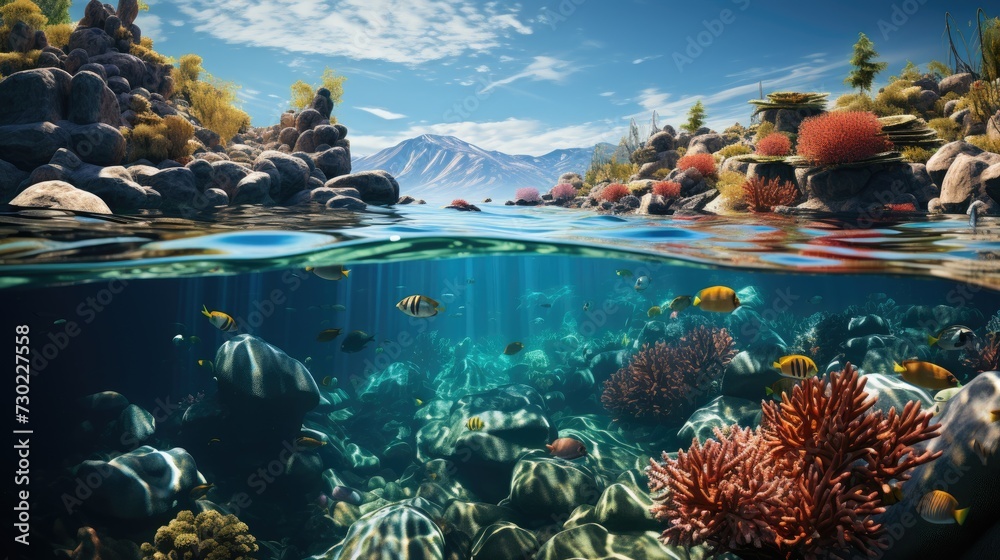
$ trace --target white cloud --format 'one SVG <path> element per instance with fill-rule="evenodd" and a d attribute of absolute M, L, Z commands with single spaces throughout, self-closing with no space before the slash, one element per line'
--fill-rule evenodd
<path fill-rule="evenodd" d="M 486 73 L 490 71 L 490 67 L 486 65 L 481 65 L 477 67 L 476 66 L 475 71 L 479 73 Z"/>
<path fill-rule="evenodd" d="M 154 43 L 161 43 L 167 41 L 167 37 L 164 32 L 161 17 L 144 13 L 138 19 L 137 25 L 140 27 L 142 36 L 151 38 Z"/>
<path fill-rule="evenodd" d="M 510 56 L 504 55 L 502 55 L 498 58 L 499 62 L 503 63 L 510 62 L 515 60 L 515 58 Z"/>
<path fill-rule="evenodd" d="M 404 130 L 386 135 L 360 135 L 353 132 L 351 136 L 352 153 L 356 155 L 367 155 L 392 146 L 404 140 L 426 134 L 454 136 L 485 149 L 500 151 L 510 154 L 542 155 L 557 149 L 592 146 L 600 142 L 616 143 L 624 133 L 626 127 L 618 123 L 600 122 L 590 122 L 559 127 L 550 127 L 538 120 L 510 118 L 502 121 L 442 123 L 411 126 Z"/>
<path fill-rule="evenodd" d="M 497 80 L 485 86 L 479 93 L 483 93 L 493 89 L 498 86 L 508 84 L 527 77 L 535 81 L 544 80 L 548 81 L 559 82 L 577 70 L 570 62 L 546 56 L 536 56 L 533 61 L 523 71 L 503 79 Z"/>
<path fill-rule="evenodd" d="M 636 59 L 632 61 L 632 64 L 636 65 L 641 64 L 645 62 L 657 59 L 663 56 L 661 55 L 652 55 L 654 56 L 649 56 Z"/>
<path fill-rule="evenodd" d="M 185 25 L 187 23 L 182 20 L 175 19 L 169 21 L 169 24 L 175 27 L 181 27 Z"/>
<path fill-rule="evenodd" d="M 370 107 L 355 107 L 355 108 L 369 113 L 383 119 L 390 120 L 394 120 L 403 118 L 407 115 L 392 112 L 386 109 Z"/>
<path fill-rule="evenodd" d="M 610 97 L 614 95 L 616 93 L 612 91 L 607 91 L 609 92 L 603 92 L 599 94 L 602 97 Z"/>
<path fill-rule="evenodd" d="M 478 3 L 471 0 L 314 0 L 310 2 L 295 0 L 178 0 L 179 9 L 193 21 L 194 29 L 231 43 L 275 48 L 298 53 L 330 55 L 334 54 L 358 60 L 382 60 L 413 65 L 487 50 L 503 45 L 512 34 L 530 34 L 533 30 L 518 19 L 520 7 L 506 8 L 496 2 Z"/>

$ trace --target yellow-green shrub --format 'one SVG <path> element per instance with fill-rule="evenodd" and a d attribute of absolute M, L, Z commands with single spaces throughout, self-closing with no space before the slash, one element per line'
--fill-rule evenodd
<path fill-rule="evenodd" d="M 129 144 L 129 153 L 127 158 L 129 162 L 144 159 L 154 163 L 158 163 L 169 158 L 170 142 L 163 133 L 165 128 L 161 125 L 139 124 L 124 134 Z"/>
<path fill-rule="evenodd" d="M 189 156 L 193 153 L 194 146 L 190 141 L 194 136 L 195 130 L 194 126 L 183 117 L 176 115 L 169 115 L 163 118 L 163 133 L 169 143 L 169 148 L 168 155 L 169 159 L 177 160 Z"/>
<path fill-rule="evenodd" d="M 666 177 L 670 174 L 672 170 L 667 168 L 662 168 L 664 169 L 659 169 L 654 172 L 653 175 L 654 178 L 660 180 L 666 179 Z"/>
<path fill-rule="evenodd" d="M 248 114 L 236 107 L 238 86 L 233 83 L 216 80 L 206 73 L 203 79 L 201 75 L 204 71 L 201 57 L 191 54 L 182 56 L 174 75 L 175 90 L 185 96 L 189 102 L 191 114 L 206 128 L 218 134 L 224 145 L 238 133 L 250 125 L 250 118 Z"/>
<path fill-rule="evenodd" d="M 39 7 L 34 3 L 29 0 L 14 0 L 14 1 L 0 7 L 0 21 L 2 21 L 2 25 L 0 25 L 0 44 L 6 49 L 9 33 L 16 22 L 22 22 L 26 24 L 33 30 L 43 29 L 48 20 L 42 13 Z"/>
<path fill-rule="evenodd" d="M 41 53 L 41 50 L 33 50 L 26 53 L 17 52 L 9 53 L 0 53 L 0 73 L 9 75 L 24 70 L 35 68 L 37 60 Z"/>
<path fill-rule="evenodd" d="M 70 37 L 75 28 L 75 25 L 69 24 L 56 24 L 46 26 L 44 29 L 47 39 L 50 45 L 58 48 L 63 49 L 68 46 Z"/>
<path fill-rule="evenodd" d="M 916 146 L 907 146 L 902 149 L 901 152 L 904 158 L 911 163 L 925 163 L 933 156 L 936 151 Z"/>
<path fill-rule="evenodd" d="M 942 117 L 928 121 L 928 126 L 935 131 L 940 139 L 946 142 L 958 141 L 961 137 L 961 126 L 950 118 Z"/>
<path fill-rule="evenodd" d="M 775 131 L 775 125 L 770 122 L 762 122 L 757 126 L 756 131 L 754 138 L 754 143 L 758 143 L 762 139 L 766 137 Z"/>
<path fill-rule="evenodd" d="M 153 50 L 151 46 L 151 40 L 149 48 L 143 44 L 148 37 L 143 37 L 138 44 L 130 44 L 130 54 L 152 64 L 169 64 L 169 58 L 162 55 Z"/>
<path fill-rule="evenodd" d="M 994 153 L 1000 154 L 1000 139 L 991 139 L 986 135 L 970 136 L 966 140 L 970 143 L 986 151 Z"/>
<path fill-rule="evenodd" d="M 752 153 L 753 151 L 750 147 L 744 144 L 733 144 L 723 148 L 716 153 L 717 159 L 723 159 L 740 155 L 744 155 Z"/>
<path fill-rule="evenodd" d="M 715 188 L 719 191 L 722 202 L 723 210 L 730 211 L 738 211 L 745 210 L 747 206 L 744 196 L 744 192 L 742 186 L 746 180 L 746 176 L 741 173 L 734 171 L 724 171 L 719 174 L 715 186 Z"/>
<path fill-rule="evenodd" d="M 618 163 L 615 159 L 607 162 L 593 165 L 587 170 L 585 178 L 585 183 L 596 184 L 603 182 L 623 182 L 627 181 L 629 177 L 637 173 L 639 166 L 628 162 Z"/>

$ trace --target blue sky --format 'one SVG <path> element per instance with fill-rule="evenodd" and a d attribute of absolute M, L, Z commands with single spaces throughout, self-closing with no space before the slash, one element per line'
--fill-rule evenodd
<path fill-rule="evenodd" d="M 678 125 L 697 98 L 706 104 L 709 125 L 720 130 L 737 121 L 747 125 L 758 81 L 763 79 L 765 92 L 790 89 L 844 94 L 851 48 L 860 31 L 867 34 L 890 67 L 882 81 L 910 60 L 922 65 L 933 59 L 948 60 L 943 15 L 949 10 L 964 27 L 975 17 L 976 3 L 938 0 L 807 2 L 748 0 L 673 1 L 669 0 L 542 0 L 511 3 L 454 0 L 148 0 L 152 11 L 140 13 L 137 23 L 161 53 L 174 57 L 193 52 L 203 57 L 206 69 L 218 78 L 240 83 L 243 106 L 258 126 L 273 124 L 287 107 L 290 84 L 300 79 L 315 83 L 326 66 L 346 76 L 345 95 L 335 114 L 350 130 L 354 155 L 366 155 L 424 133 L 454 135 L 485 148 L 516 154 L 540 155 L 554 149 L 589 146 L 601 141 L 618 142 L 631 117 L 644 124 L 655 109 L 663 122 Z M 75 19 L 81 16 L 85 2 L 78 0 L 71 9 Z"/>

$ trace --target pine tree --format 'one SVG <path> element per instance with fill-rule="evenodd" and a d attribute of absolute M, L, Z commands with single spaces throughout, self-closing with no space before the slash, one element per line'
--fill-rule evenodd
<path fill-rule="evenodd" d="M 872 42 L 864 33 L 860 33 L 858 42 L 854 46 L 854 53 L 850 64 L 855 67 L 844 82 L 852 87 L 857 88 L 865 92 L 870 92 L 875 76 L 887 68 L 889 63 L 872 61 L 879 56 Z"/>
<path fill-rule="evenodd" d="M 705 109 L 701 100 L 698 100 L 689 110 L 687 123 L 683 124 L 681 128 L 693 134 L 704 125 L 705 117 Z"/>

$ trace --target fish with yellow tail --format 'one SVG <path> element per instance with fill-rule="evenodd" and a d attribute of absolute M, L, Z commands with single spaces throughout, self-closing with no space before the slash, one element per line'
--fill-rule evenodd
<path fill-rule="evenodd" d="M 485 424 L 481 418 L 477 416 L 473 416 L 467 420 L 465 425 L 468 430 L 473 431 L 480 431 L 484 428 Z"/>
<path fill-rule="evenodd" d="M 925 521 L 936 524 L 947 524 L 956 523 L 960 525 L 964 523 L 969 512 L 969 508 L 959 509 L 957 499 L 947 492 L 939 490 L 933 490 L 923 496 L 917 506 L 917 511 Z"/>
<path fill-rule="evenodd" d="M 659 306 L 651 306 L 647 311 L 647 317 L 652 318 L 658 316 L 662 314 L 662 308 Z"/>
<path fill-rule="evenodd" d="M 993 423 L 1000 421 L 1000 409 L 990 410 L 990 422 Z"/>
<path fill-rule="evenodd" d="M 894 363 L 893 368 L 894 372 L 900 374 L 904 380 L 914 385 L 933 390 L 939 390 L 960 386 L 956 377 L 945 368 L 929 362 L 916 360 L 904 360 L 902 364 Z"/>
<path fill-rule="evenodd" d="M 693 300 L 692 296 L 688 295 L 681 295 L 676 297 L 669 303 L 669 307 L 672 311 L 676 312 L 680 312 L 688 308 L 692 304 Z"/>
<path fill-rule="evenodd" d="M 795 379 L 807 379 L 814 376 L 818 373 L 818 367 L 812 359 L 802 355 L 788 355 L 781 358 L 771 365 L 778 369 L 782 376 Z"/>
<path fill-rule="evenodd" d="M 437 315 L 437 313 L 446 310 L 438 302 L 426 296 L 420 295 L 412 295 L 404 298 L 396 304 L 397 309 L 410 316 L 417 318 L 428 318 Z"/>
<path fill-rule="evenodd" d="M 797 379 L 789 377 L 782 377 L 782 378 L 773 383 L 771 386 L 765 387 L 765 394 L 768 396 L 773 396 L 780 399 L 781 395 L 785 393 L 791 395 L 794 387 L 798 381 Z"/>
<path fill-rule="evenodd" d="M 189 497 L 193 500 L 197 500 L 202 498 L 206 496 L 211 489 L 215 486 L 214 483 L 208 483 L 204 484 L 201 484 L 194 487 L 189 491 Z"/>
<path fill-rule="evenodd" d="M 969 328 L 961 325 L 953 325 L 942 330 L 936 335 L 927 335 L 927 341 L 929 346 L 937 346 L 944 350 L 958 350 L 969 347 L 975 342 L 976 336 L 974 332 Z"/>
<path fill-rule="evenodd" d="M 212 325 L 225 332 L 234 332 L 238 330 L 238 327 L 234 319 L 229 315 L 220 311 L 209 311 L 207 306 L 203 305 L 202 314 L 207 317 Z"/>
<path fill-rule="evenodd" d="M 338 281 L 349 277 L 350 270 L 345 269 L 344 265 L 333 265 L 329 266 L 311 267 L 306 267 L 305 272 L 311 272 L 318 277 L 327 280 Z"/>
<path fill-rule="evenodd" d="M 295 439 L 294 442 L 296 446 L 302 449 L 315 449 L 327 445 L 328 442 L 319 440 L 318 439 L 306 436 L 300 436 Z"/>
<path fill-rule="evenodd" d="M 728 287 L 722 286 L 714 286 L 701 290 L 695 297 L 691 305 L 698 307 L 704 311 L 725 313 L 729 313 L 740 307 L 740 301 L 735 291 Z"/>

